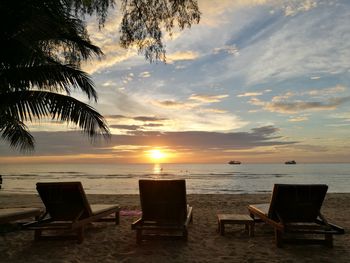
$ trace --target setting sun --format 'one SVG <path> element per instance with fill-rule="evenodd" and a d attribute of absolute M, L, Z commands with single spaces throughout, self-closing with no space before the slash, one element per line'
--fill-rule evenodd
<path fill-rule="evenodd" d="M 159 160 L 164 158 L 165 156 L 165 155 L 161 150 L 157 149 L 153 149 L 149 151 L 151 158 L 155 160 Z"/>

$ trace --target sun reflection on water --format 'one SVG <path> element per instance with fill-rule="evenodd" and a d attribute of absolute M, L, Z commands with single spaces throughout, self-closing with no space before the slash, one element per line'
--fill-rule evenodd
<path fill-rule="evenodd" d="M 157 175 L 161 175 L 163 171 L 163 167 L 162 169 L 161 164 L 157 163 L 155 163 L 153 167 L 153 174 Z"/>

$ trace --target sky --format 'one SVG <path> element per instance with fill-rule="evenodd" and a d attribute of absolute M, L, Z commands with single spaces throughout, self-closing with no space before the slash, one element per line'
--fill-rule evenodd
<path fill-rule="evenodd" d="M 290 159 L 301 163 L 324 162 L 350 162 L 350 1 L 344 0 L 216 0 L 198 0 L 199 8 L 202 13 L 200 23 L 182 31 L 175 30 L 173 36 L 164 35 L 168 62 L 149 63 L 133 49 L 125 50 L 119 46 L 119 26 L 121 18 L 117 8 L 111 11 L 104 27 L 99 30 L 96 20 L 89 19 L 87 26 L 92 42 L 100 47 L 105 55 L 101 60 L 93 59 L 81 67 L 93 77 L 99 98 L 98 103 L 90 102 L 82 93 L 74 92 L 73 96 L 93 106 L 107 119 L 112 135 L 110 141 L 96 140 L 92 141 L 80 133 L 77 128 L 71 125 L 43 120 L 27 124 L 36 140 L 36 151 L 25 154 L 12 150 L 6 142 L 0 142 L 0 163 L 76 163 L 92 162 L 99 163 L 145 163 L 152 162 L 185 163 L 226 163 L 231 160 L 238 160 L 244 163 L 280 163 Z"/>

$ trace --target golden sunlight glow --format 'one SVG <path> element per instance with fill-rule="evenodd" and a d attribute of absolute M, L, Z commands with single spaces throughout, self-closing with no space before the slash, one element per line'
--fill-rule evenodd
<path fill-rule="evenodd" d="M 144 162 L 149 163 L 157 164 L 166 163 L 179 162 L 178 160 L 177 151 L 172 149 L 170 149 L 167 147 L 158 147 L 156 146 L 144 151 L 143 153 L 144 159 L 145 157 Z"/>
<path fill-rule="evenodd" d="M 149 151 L 150 155 L 150 157 L 154 160 L 158 160 L 156 161 L 163 159 L 165 156 L 164 152 L 160 151 L 162 150 L 157 149 L 153 149 Z"/>

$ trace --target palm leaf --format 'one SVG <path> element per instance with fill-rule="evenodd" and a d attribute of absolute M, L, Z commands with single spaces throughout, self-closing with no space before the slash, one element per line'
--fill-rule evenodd
<path fill-rule="evenodd" d="M 5 140 L 10 142 L 11 147 L 20 149 L 22 152 L 35 150 L 34 149 L 34 138 L 29 132 L 25 124 L 22 122 L 18 120 L 11 118 L 8 116 L 1 116 L 0 125 L 1 138 Z"/>
<path fill-rule="evenodd" d="M 101 115 L 92 107 L 69 96 L 45 91 L 19 91 L 17 92 L 3 93 L 0 97 L 0 112 L 4 112 L 8 116 L 16 120 L 25 121 L 32 121 L 33 118 L 40 119 L 44 117 L 50 117 L 54 120 L 63 121 L 69 123 L 73 123 L 81 128 L 83 132 L 87 134 L 92 138 L 98 135 L 102 135 L 107 138 L 110 136 L 109 128 L 102 115 Z"/>
<path fill-rule="evenodd" d="M 52 62 L 50 64 L 40 65 L 36 65 L 11 68 L 0 70 L 0 87 L 8 87 L 8 91 L 15 91 L 24 89 L 28 89 L 28 87 L 34 87 L 40 90 L 54 91 L 59 92 L 65 91 L 69 95 L 72 88 L 80 89 L 87 95 L 89 99 L 93 98 L 97 102 L 97 94 L 94 88 L 94 85 L 88 74 L 80 70 L 73 65 L 62 65 L 58 63 Z"/>
<path fill-rule="evenodd" d="M 78 65 L 81 60 L 87 60 L 93 55 L 101 56 L 103 54 L 99 47 L 92 44 L 90 40 L 83 21 L 72 16 L 65 8 L 61 1 L 35 1 L 35 3 L 28 1 L 19 1 L 21 2 L 0 4 L 0 8 L 6 15 L 4 20 L 5 26 L 0 24 L 3 50 L 7 50 L 1 54 L 1 62 L 5 61 L 18 63 L 21 60 L 33 55 L 39 57 L 44 54 L 48 57 L 55 57 L 56 61 L 61 61 L 65 63 Z"/>

